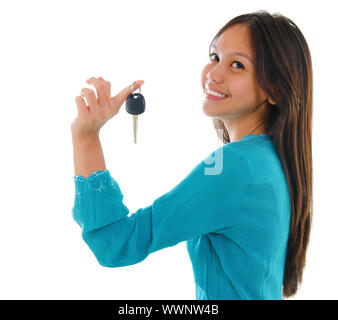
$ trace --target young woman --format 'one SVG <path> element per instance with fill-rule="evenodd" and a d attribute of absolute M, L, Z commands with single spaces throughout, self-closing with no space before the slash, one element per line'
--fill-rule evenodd
<path fill-rule="evenodd" d="M 74 150 L 75 184 L 76 193 L 74 206 L 72 210 L 75 221 L 81 226 L 83 238 L 95 255 L 100 264 L 107 267 L 120 267 L 139 263 L 153 252 L 185 241 L 193 269 L 197 299 L 281 299 L 295 294 L 301 282 L 309 238 L 312 212 L 312 64 L 309 49 L 304 37 L 294 22 L 280 14 L 270 15 L 266 10 L 237 16 L 222 27 L 211 42 L 209 63 L 202 69 L 201 82 L 205 97 L 203 104 L 203 112 L 211 118 L 218 135 L 224 144 L 195 166 L 191 172 L 174 188 L 155 200 L 152 204 L 129 215 L 129 209 L 122 203 L 123 195 L 118 184 L 106 168 L 99 138 L 99 131 L 103 124 L 116 115 L 129 94 L 141 86 L 144 81 L 136 81 L 111 99 L 110 92 L 110 83 L 102 78 L 90 78 L 87 82 L 94 85 L 97 91 L 97 98 L 92 90 L 83 88 L 82 92 L 89 104 L 80 96 L 76 97 L 78 116 L 71 125 Z M 218 170 L 214 171 L 208 166 L 214 162 L 220 164 Z"/>

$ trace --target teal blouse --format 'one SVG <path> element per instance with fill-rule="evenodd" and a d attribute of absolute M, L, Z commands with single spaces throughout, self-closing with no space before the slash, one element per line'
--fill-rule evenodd
<path fill-rule="evenodd" d="M 92 172 L 89 177 L 74 176 L 75 190 L 75 201 L 72 210 L 73 217 L 82 229 L 82 237 L 94 254 L 100 265 L 113 268 L 131 265 L 141 262 L 151 253 L 177 244 L 184 241 L 192 264 L 197 300 L 282 299 L 282 288 L 291 212 L 288 184 L 273 142 L 267 134 L 256 135 L 250 134 L 237 141 L 227 143 L 210 154 L 202 161 L 198 163 L 186 177 L 171 190 L 154 200 L 152 204 L 131 213 L 123 203 L 123 195 L 117 182 L 110 174 L 109 170 Z"/>

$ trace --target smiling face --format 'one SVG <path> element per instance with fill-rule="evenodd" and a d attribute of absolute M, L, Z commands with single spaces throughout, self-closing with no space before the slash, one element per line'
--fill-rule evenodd
<path fill-rule="evenodd" d="M 224 31 L 214 42 L 210 52 L 210 62 L 202 69 L 201 80 L 202 87 L 205 93 L 208 86 L 212 89 L 228 95 L 225 99 L 212 100 L 208 99 L 206 95 L 203 101 L 203 112 L 210 117 L 215 117 L 223 120 L 228 131 L 232 131 L 233 139 L 235 141 L 235 132 L 245 134 L 259 127 L 259 122 L 263 118 L 267 111 L 267 98 L 270 103 L 274 103 L 262 90 L 257 83 L 253 61 L 253 55 L 250 42 L 250 36 L 246 25 L 237 24 L 232 26 Z M 266 132 L 262 126 L 258 131 Z"/>

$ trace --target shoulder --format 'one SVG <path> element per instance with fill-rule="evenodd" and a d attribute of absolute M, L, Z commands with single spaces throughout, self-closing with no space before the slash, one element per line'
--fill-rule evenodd
<path fill-rule="evenodd" d="M 220 167 L 226 168 L 225 173 L 232 171 L 236 175 L 245 174 L 251 177 L 254 171 L 256 174 L 260 171 L 259 168 L 263 169 L 269 167 L 276 159 L 276 153 L 272 142 L 269 138 L 262 136 L 264 137 L 251 137 L 251 138 L 225 144 L 212 152 L 202 161 L 205 166 L 207 171 L 209 170 L 212 174 L 213 171 L 217 172 L 220 171 Z"/>
<path fill-rule="evenodd" d="M 229 154 L 239 154 L 246 159 L 251 172 L 255 175 L 257 179 L 263 179 L 268 180 L 268 177 L 275 174 L 281 174 L 282 172 L 281 164 L 278 156 L 277 151 L 273 142 L 270 138 L 265 136 L 259 137 L 252 137 L 248 139 L 229 143 L 223 146 L 224 149 L 229 149 Z"/>
<path fill-rule="evenodd" d="M 201 163 L 205 176 L 212 176 L 216 179 L 223 179 L 223 177 L 230 178 L 230 176 L 238 177 L 241 175 L 245 176 L 248 180 L 252 176 L 252 172 L 250 163 L 249 158 L 247 153 L 244 149 L 236 147 L 229 143 L 222 146 L 207 155 Z"/>
<path fill-rule="evenodd" d="M 273 142 L 268 136 L 264 135 L 257 136 L 251 135 L 241 140 L 229 143 L 222 146 L 225 148 L 235 149 L 239 153 L 245 154 L 248 161 L 251 162 L 258 158 L 264 162 L 264 159 L 268 161 L 276 156 L 277 153 Z"/>

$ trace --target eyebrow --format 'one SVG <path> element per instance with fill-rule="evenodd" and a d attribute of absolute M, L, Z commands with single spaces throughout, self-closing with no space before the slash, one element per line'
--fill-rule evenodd
<path fill-rule="evenodd" d="M 246 58 L 253 63 L 252 58 L 249 57 L 246 53 L 240 52 L 231 52 L 230 51 L 229 56 L 235 55 L 240 56 L 242 56 Z M 215 44 L 212 44 L 211 48 L 219 49 L 218 48 Z"/>

